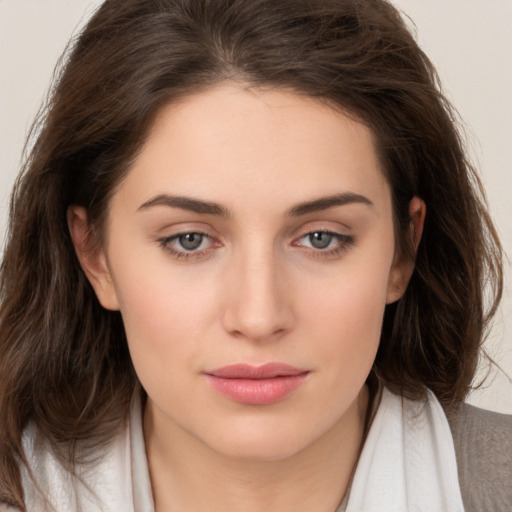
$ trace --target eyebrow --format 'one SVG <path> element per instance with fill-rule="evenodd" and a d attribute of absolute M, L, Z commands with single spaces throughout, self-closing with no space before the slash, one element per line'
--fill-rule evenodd
<path fill-rule="evenodd" d="M 349 204 L 361 204 L 369 206 L 373 206 L 373 202 L 368 198 L 359 194 L 349 192 L 318 198 L 318 199 L 299 204 L 295 206 L 288 211 L 288 216 L 296 217 L 323 210 L 339 206 L 343 206 Z"/>
<path fill-rule="evenodd" d="M 223 217 L 230 217 L 231 214 L 229 209 L 217 203 L 192 198 L 184 196 L 175 196 L 164 194 L 160 194 L 142 204 L 137 210 L 140 211 L 148 209 L 155 206 L 166 206 L 190 211 L 201 214 L 213 215 Z M 369 206 L 373 206 L 372 201 L 363 195 L 348 192 L 320 198 L 299 204 L 288 210 L 287 215 L 293 217 L 299 217 L 311 213 L 349 204 L 361 204 Z"/>
<path fill-rule="evenodd" d="M 206 214 L 224 217 L 229 217 L 230 213 L 228 209 L 216 203 L 205 201 L 183 196 L 173 196 L 165 194 L 161 194 L 143 203 L 138 209 L 138 211 L 144 210 L 156 206 L 165 206 L 177 208 L 194 212 L 200 214 Z"/>

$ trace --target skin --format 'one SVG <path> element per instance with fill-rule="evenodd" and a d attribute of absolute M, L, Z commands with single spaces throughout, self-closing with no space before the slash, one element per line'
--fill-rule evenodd
<path fill-rule="evenodd" d="M 144 413 L 145 440 L 156 510 L 335 511 L 346 490 L 360 450 L 368 399 L 365 383 L 378 349 L 384 307 L 402 296 L 414 265 L 395 254 L 390 188 L 381 169 L 369 128 L 319 102 L 284 90 L 258 90 L 230 82 L 163 108 L 136 160 L 110 201 L 103 248 L 87 251 L 88 218 L 84 208 L 70 207 L 69 224 L 79 259 L 104 308 L 121 310 L 135 370 L 149 397 Z M 310 372 L 302 384 L 287 397 L 271 405 L 241 405 L 212 388 L 204 372 L 235 363 L 261 364 L 279 361 Z M 164 195 L 191 198 L 219 205 L 227 215 L 194 212 L 173 203 Z M 411 235 L 418 244 L 425 211 L 424 204 L 416 197 L 411 203 Z M 342 194 L 359 200 L 309 211 L 296 205 Z M 176 234 L 205 233 L 197 250 L 186 251 Z M 326 249 L 313 246 L 313 233 L 334 233 Z"/>

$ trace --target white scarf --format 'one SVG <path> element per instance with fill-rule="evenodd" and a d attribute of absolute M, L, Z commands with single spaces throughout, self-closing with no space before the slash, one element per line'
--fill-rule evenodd
<path fill-rule="evenodd" d="M 427 401 L 413 401 L 401 398 L 384 389 L 382 398 L 368 435 L 354 476 L 345 512 L 463 512 L 453 440 L 445 414 L 435 396 L 429 392 Z M 80 475 L 83 483 L 76 483 L 56 460 L 46 442 L 31 428 L 24 434 L 24 444 L 34 476 L 53 509 L 46 505 L 23 469 L 22 478 L 28 512 L 56 511 L 61 512 L 154 512 L 154 508 L 143 437 L 140 405 L 136 400 L 132 408 L 130 421 L 123 433 L 111 443 L 97 463 Z"/>
<path fill-rule="evenodd" d="M 455 450 L 449 425 L 443 409 L 434 395 L 429 391 L 426 401 L 414 401 L 398 397 L 384 387 L 381 403 L 375 416 L 359 460 L 353 480 L 347 505 L 346 512 L 464 512 L 458 477 Z"/>

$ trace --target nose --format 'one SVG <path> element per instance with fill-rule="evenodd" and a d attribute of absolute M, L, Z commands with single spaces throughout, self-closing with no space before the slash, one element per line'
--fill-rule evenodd
<path fill-rule="evenodd" d="M 287 286 L 286 279 L 282 267 L 277 262 L 271 250 L 264 253 L 247 255 L 232 263 L 227 281 L 228 287 L 226 291 L 228 297 L 225 304 L 224 319 L 224 328 L 232 335 L 252 341 L 270 341 L 278 339 L 288 332 L 293 328 L 294 320 L 292 301 L 293 295 L 291 287 Z"/>

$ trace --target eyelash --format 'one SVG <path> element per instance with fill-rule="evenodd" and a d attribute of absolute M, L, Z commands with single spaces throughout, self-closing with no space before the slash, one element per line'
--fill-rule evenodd
<path fill-rule="evenodd" d="M 355 240 L 353 236 L 341 234 L 327 229 L 316 229 L 303 234 L 297 240 L 299 241 L 315 234 L 325 234 L 330 236 L 338 241 L 337 247 L 322 249 L 311 247 L 306 247 L 311 256 L 315 257 L 324 258 L 335 257 L 348 250 Z M 299 246 L 298 242 L 294 241 L 291 245 Z"/>
<path fill-rule="evenodd" d="M 213 248 L 208 248 L 200 250 L 192 250 L 188 251 L 185 249 L 181 250 L 177 250 L 170 244 L 180 238 L 189 235 L 197 235 L 202 237 L 201 244 L 202 244 L 204 240 L 210 240 L 213 238 L 205 233 L 197 231 L 188 231 L 186 232 L 178 233 L 171 236 L 158 239 L 159 243 L 164 250 L 168 252 L 177 259 L 181 259 L 200 258 L 208 253 Z"/>
<path fill-rule="evenodd" d="M 310 255 L 314 257 L 325 258 L 333 257 L 338 255 L 350 248 L 353 244 L 355 240 L 353 236 L 338 233 L 328 230 L 317 229 L 305 233 L 295 240 L 292 244 L 294 246 L 303 247 L 297 242 L 318 233 L 329 235 L 338 241 L 338 246 L 328 249 L 322 249 L 306 247 Z M 176 250 L 171 243 L 182 237 L 189 235 L 197 235 L 202 237 L 201 244 L 205 240 L 212 240 L 212 237 L 205 233 L 197 231 L 189 231 L 180 233 L 167 237 L 161 238 L 157 240 L 161 247 L 177 259 L 201 258 L 213 249 L 212 247 L 200 250 Z"/>

